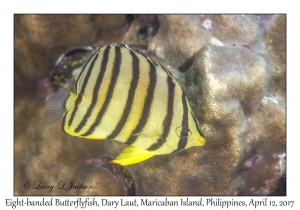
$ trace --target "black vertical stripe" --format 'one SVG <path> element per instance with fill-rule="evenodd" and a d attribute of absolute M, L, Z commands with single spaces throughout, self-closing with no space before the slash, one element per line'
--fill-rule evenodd
<path fill-rule="evenodd" d="M 80 132 L 80 131 L 86 123 L 88 119 L 91 115 L 94 108 L 97 103 L 98 99 L 98 94 L 101 84 L 103 80 L 104 76 L 108 61 L 108 57 L 110 48 L 110 46 L 107 46 L 103 54 L 101 65 L 100 72 L 97 78 L 93 91 L 92 100 L 91 104 L 88 109 L 86 113 L 80 123 L 75 130 L 75 132 Z"/>
<path fill-rule="evenodd" d="M 161 137 L 157 139 L 156 143 L 152 144 L 148 149 L 149 151 L 153 151 L 158 149 L 159 148 L 165 143 L 166 139 L 166 138 L 169 134 L 171 126 L 171 124 L 173 116 L 174 95 L 175 86 L 170 76 L 167 77 L 168 89 L 168 96 L 167 98 L 168 102 L 167 109 L 167 113 L 163 122 L 163 133 Z"/>
<path fill-rule="evenodd" d="M 137 87 L 139 78 L 140 71 L 139 64 L 139 60 L 135 53 L 134 52 L 130 50 L 130 53 L 132 57 L 132 79 L 130 84 L 130 88 L 128 92 L 127 101 L 124 109 L 123 114 L 121 119 L 114 130 L 107 138 L 108 139 L 114 139 L 120 132 L 124 126 L 126 122 L 131 111 L 134 99 L 135 91 Z"/>
<path fill-rule="evenodd" d="M 205 138 L 202 132 L 200 131 L 198 123 L 193 113 L 191 112 L 193 119 L 194 122 L 196 126 L 196 128 L 199 134 L 204 138 Z"/>
<path fill-rule="evenodd" d="M 146 150 L 150 151 L 154 151 L 160 148 L 165 142 L 166 141 L 161 138 L 158 138 L 156 143 L 154 143 Z"/>
<path fill-rule="evenodd" d="M 88 59 L 88 60 L 83 67 L 81 72 L 80 73 L 76 81 L 75 86 L 75 91 L 77 94 L 78 86 L 78 82 L 80 79 L 84 71 L 84 70 L 93 57 L 93 55 Z M 97 52 L 93 53 L 95 54 L 100 52 L 101 48 L 97 50 Z"/>
<path fill-rule="evenodd" d="M 121 51 L 120 47 L 115 46 L 115 58 L 113 68 L 113 72 L 107 95 L 103 105 L 101 108 L 95 121 L 91 126 L 87 132 L 82 135 L 83 136 L 87 136 L 92 134 L 97 126 L 101 123 L 102 118 L 108 107 L 113 95 L 114 89 L 115 88 L 119 73 L 122 60 L 121 55 Z"/>
<path fill-rule="evenodd" d="M 185 147 L 187 143 L 188 135 L 188 110 L 186 98 L 183 92 L 182 94 L 182 98 L 183 110 L 183 114 L 182 127 L 181 136 L 178 144 L 177 151 L 183 150 Z"/>
<path fill-rule="evenodd" d="M 94 65 L 99 55 L 100 54 L 96 54 L 88 70 L 86 77 L 84 79 L 84 83 L 83 81 L 81 92 L 80 92 L 78 97 L 76 98 L 74 106 L 74 109 L 71 115 L 70 119 L 68 123 L 69 126 L 71 126 L 73 120 L 76 113 L 78 109 L 78 105 L 79 105 L 82 99 L 82 95 L 81 94 L 83 93 L 88 81 L 92 71 Z M 86 69 L 81 70 L 83 71 Z"/>
<path fill-rule="evenodd" d="M 66 117 L 68 113 L 68 112 L 67 110 L 64 116 L 63 115 L 62 126 L 62 131 L 67 134 L 69 134 L 65 131 L 64 126 L 65 128 L 66 118 Z"/>
<path fill-rule="evenodd" d="M 129 138 L 126 142 L 126 144 L 130 145 L 134 143 L 136 140 L 138 136 L 136 135 L 133 136 L 132 134 L 138 133 L 142 131 L 142 130 L 146 124 L 149 116 L 152 103 L 153 102 L 154 92 L 156 85 L 157 76 L 156 71 L 156 67 L 149 61 L 148 61 L 150 69 L 149 72 L 150 82 L 147 89 L 147 94 L 146 98 L 144 102 L 142 114 L 138 124 L 134 130 L 131 134 Z"/>

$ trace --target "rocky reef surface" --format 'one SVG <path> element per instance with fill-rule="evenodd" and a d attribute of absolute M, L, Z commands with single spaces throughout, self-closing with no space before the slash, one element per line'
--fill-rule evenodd
<path fill-rule="evenodd" d="M 14 195 L 285 195 L 286 165 L 286 15 L 88 15 L 14 15 L 14 97 L 15 103 L 14 112 Z M 59 56 L 75 48 L 89 46 L 98 47 L 112 42 L 120 42 L 140 49 L 169 69 L 181 85 L 200 124 L 200 128 L 206 138 L 206 146 L 196 147 L 174 154 L 154 157 L 141 163 L 126 167 L 110 163 L 111 158 L 115 158 L 126 145 L 113 141 L 94 141 L 69 136 L 61 131 L 61 119 L 49 125 L 45 113 L 45 96 L 54 89 L 49 78 Z"/>

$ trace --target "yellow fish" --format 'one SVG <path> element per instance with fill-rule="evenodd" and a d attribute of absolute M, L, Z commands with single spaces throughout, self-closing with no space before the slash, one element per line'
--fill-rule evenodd
<path fill-rule="evenodd" d="M 73 92 L 61 89 L 53 96 L 49 98 L 48 104 L 51 109 L 60 109 L 63 115 L 62 130 L 68 135 L 97 140 L 115 140 L 129 145 L 112 161 L 125 166 L 144 161 L 156 155 L 168 154 L 197 146 L 202 146 L 206 143 L 204 137 L 199 129 L 198 122 L 193 113 L 183 91 L 177 82 L 165 68 L 144 55 L 140 52 L 126 45 L 114 43 L 102 47 L 90 58 L 84 66 L 75 84 Z"/>

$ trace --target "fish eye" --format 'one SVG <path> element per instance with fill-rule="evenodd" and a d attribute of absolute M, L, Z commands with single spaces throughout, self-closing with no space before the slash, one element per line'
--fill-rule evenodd
<path fill-rule="evenodd" d="M 189 128 L 181 126 L 177 127 L 175 131 L 177 136 L 180 137 L 185 137 L 189 138 L 192 134 L 192 133 L 189 129 Z"/>

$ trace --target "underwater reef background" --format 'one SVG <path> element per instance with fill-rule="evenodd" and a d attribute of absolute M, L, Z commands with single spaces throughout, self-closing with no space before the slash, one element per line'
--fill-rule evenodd
<path fill-rule="evenodd" d="M 286 195 L 286 15 L 14 15 L 14 184 L 14 195 Z M 206 144 L 202 147 L 196 147 L 177 153 L 154 157 L 146 161 L 126 167 L 110 163 L 111 159 L 116 157 L 125 146 L 115 141 L 94 141 L 66 135 L 61 129 L 61 119 L 50 125 L 45 112 L 45 97 L 54 90 L 52 77 L 58 57 L 72 49 L 88 46 L 99 47 L 112 42 L 127 44 L 140 50 L 169 69 L 183 88 L 200 125 L 200 129 L 206 138 Z M 68 190 L 71 182 L 76 186 L 93 186 L 92 189 L 76 187 Z M 54 185 L 52 191 L 46 186 Z"/>

